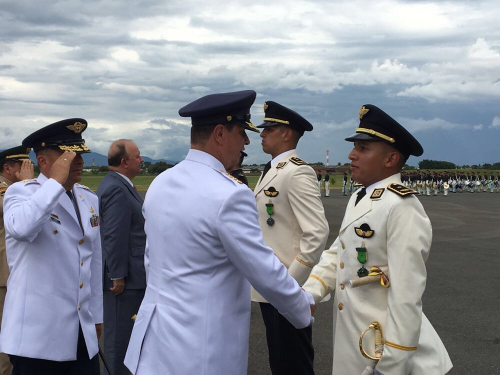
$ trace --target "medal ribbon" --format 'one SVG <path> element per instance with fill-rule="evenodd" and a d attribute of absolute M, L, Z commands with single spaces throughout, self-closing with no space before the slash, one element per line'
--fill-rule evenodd
<path fill-rule="evenodd" d="M 379 267 L 375 266 L 374 266 L 370 268 L 370 274 L 369 272 L 368 276 L 376 276 L 380 275 L 380 283 L 384 288 L 388 288 L 390 286 L 390 282 L 388 277 L 387 276 Z"/>

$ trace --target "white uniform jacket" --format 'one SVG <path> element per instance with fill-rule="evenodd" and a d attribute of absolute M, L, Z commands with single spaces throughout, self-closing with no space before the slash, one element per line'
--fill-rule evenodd
<path fill-rule="evenodd" d="M 76 360 L 79 323 L 82 328 L 90 358 L 97 354 L 98 347 L 95 324 L 102 323 L 102 295 L 101 250 L 98 220 L 98 197 L 86 187 L 76 184 L 72 190 L 80 211 L 84 234 L 79 224 L 73 204 L 59 183 L 40 174 L 38 178 L 17 183 L 10 186 L 5 195 L 4 210 L 7 256 L 10 273 L 0 336 L 1 351 L 13 355 L 58 361 Z"/>
<path fill-rule="evenodd" d="M 147 246 L 146 255 L 147 283 L 146 293 L 134 325 L 125 361 L 132 373 L 140 375 L 219 375 L 224 374 L 241 375 L 247 372 L 250 313 L 250 282 L 297 328 L 308 326 L 311 320 L 308 300 L 296 282 L 288 274 L 286 269 L 263 242 L 254 196 L 248 187 L 226 173 L 222 164 L 208 153 L 191 149 L 185 160 L 158 176 L 148 190 L 143 208 L 146 224 Z M 192 181 L 204 181 L 194 185 Z"/>
<path fill-rule="evenodd" d="M 259 216 L 259 223 L 262 229 L 265 243 L 274 250 L 275 255 L 288 269 L 291 276 L 301 285 L 307 280 L 312 269 L 318 262 L 325 248 L 329 233 L 329 227 L 326 218 L 320 194 L 317 188 L 317 179 L 314 170 L 304 162 L 297 158 L 297 153 L 293 152 L 284 156 L 265 176 L 260 178 L 254 190 Z M 270 216 L 267 212 L 266 204 L 272 203 L 274 212 L 270 217 L 275 221 L 273 226 L 268 225 L 267 221 Z M 252 300 L 259 302 L 268 302 L 261 296 L 252 288 Z"/>
<path fill-rule="evenodd" d="M 360 375 L 367 366 L 373 367 L 375 362 L 362 356 L 358 344 L 361 333 L 374 321 L 379 322 L 386 341 L 382 357 L 375 368 L 384 375 L 443 375 L 453 366 L 443 344 L 422 310 L 422 297 L 426 284 L 426 262 L 432 242 L 432 231 L 431 224 L 419 200 L 413 195 L 401 196 L 387 188 L 390 183 L 401 184 L 400 175 L 396 174 L 376 184 L 372 194 L 366 194 L 355 207 L 356 193 L 349 201 L 338 237 L 329 250 L 325 251 L 322 260 L 313 270 L 304 288 L 312 293 L 317 303 L 328 293 L 335 291 L 334 308 L 334 340 L 333 375 Z M 357 272 L 361 265 L 357 257 L 357 248 L 362 248 L 363 240 L 367 251 L 368 259 L 364 266 L 368 269 L 376 265 L 386 270 L 390 281 L 389 289 L 378 283 L 352 288 L 349 281 L 358 279 Z M 368 354 L 374 355 L 374 338 L 367 334 L 363 344 Z M 373 232 L 365 232 L 365 238 L 360 237 L 360 227 L 366 223 Z"/>

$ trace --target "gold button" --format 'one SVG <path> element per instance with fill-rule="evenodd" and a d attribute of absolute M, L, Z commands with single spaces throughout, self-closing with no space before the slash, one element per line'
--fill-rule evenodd
<path fill-rule="evenodd" d="M 341 310 L 343 310 L 343 304 L 341 303 L 338 304 L 338 309 Z"/>
<path fill-rule="evenodd" d="M 54 234 L 58 234 L 58 230 L 57 229 L 53 229 L 53 232 Z"/>
<path fill-rule="evenodd" d="M 82 267 L 84 265 L 84 261 L 82 259 L 80 263 L 81 265 Z"/>
<path fill-rule="evenodd" d="M 344 284 L 340 284 L 340 289 L 342 290 L 346 289 L 345 288 Z"/>
<path fill-rule="evenodd" d="M 84 286 L 83 282 L 81 283 L 80 284 L 80 289 L 83 288 L 83 284 Z"/>
<path fill-rule="evenodd" d="M 343 269 L 344 269 L 344 264 L 342 261 L 340 264 L 340 268 Z"/>
<path fill-rule="evenodd" d="M 341 244 L 342 249 L 345 249 L 345 245 L 342 241 Z"/>
<path fill-rule="evenodd" d="M 78 305 L 78 309 L 80 312 L 81 308 L 81 305 Z"/>
<path fill-rule="evenodd" d="M 78 244 L 81 245 L 85 242 L 84 241 L 82 238 L 81 240 L 79 240 Z"/>

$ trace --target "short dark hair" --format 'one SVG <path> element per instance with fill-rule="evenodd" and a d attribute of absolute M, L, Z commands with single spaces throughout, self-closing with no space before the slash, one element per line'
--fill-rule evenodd
<path fill-rule="evenodd" d="M 121 160 L 123 159 L 128 160 L 129 156 L 127 152 L 126 151 L 126 142 L 133 142 L 132 140 L 126 139 L 118 139 L 114 144 L 117 150 L 113 150 L 111 147 L 108 153 L 108 166 L 115 167 L 117 167 L 121 165 Z"/>
<path fill-rule="evenodd" d="M 214 129 L 218 124 L 213 125 L 199 126 L 191 126 L 191 144 L 198 144 L 205 145 L 208 140 Z M 231 133 L 235 124 L 221 124 Z"/>

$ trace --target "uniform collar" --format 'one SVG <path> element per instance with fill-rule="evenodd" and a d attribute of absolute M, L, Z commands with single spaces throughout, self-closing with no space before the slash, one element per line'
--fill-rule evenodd
<path fill-rule="evenodd" d="M 280 154 L 271 160 L 271 168 L 273 168 L 283 159 L 284 159 L 291 154 L 296 152 L 296 149 L 292 149 L 284 152 Z"/>
<path fill-rule="evenodd" d="M 191 161 L 207 165 L 218 171 L 225 171 L 225 168 L 221 162 L 213 156 L 206 152 L 199 150 L 194 149 L 190 149 L 185 159 Z"/>

